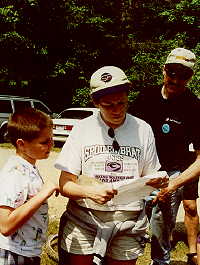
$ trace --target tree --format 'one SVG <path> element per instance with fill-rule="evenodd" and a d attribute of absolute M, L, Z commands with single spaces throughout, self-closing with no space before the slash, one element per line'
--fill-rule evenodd
<path fill-rule="evenodd" d="M 160 83 L 162 79 L 162 66 L 169 51 L 178 46 L 185 47 L 193 50 L 198 57 L 200 56 L 199 41 L 199 15 L 200 5 L 198 0 L 150 0 L 146 1 L 138 0 L 104 0 L 100 1 L 94 0 L 53 0 L 49 1 L 39 0 L 3 0 L 0 12 L 2 16 L 0 53 L 3 54 L 0 65 L 1 80 L 13 80 L 20 85 L 22 80 L 28 80 L 30 94 L 46 100 L 48 94 L 51 105 L 60 109 L 54 111 L 59 111 L 71 104 L 81 104 L 85 106 L 90 104 L 88 89 L 90 76 L 95 70 L 104 65 L 115 65 L 120 67 L 126 72 L 133 83 L 135 91 L 139 91 L 142 86 L 154 83 Z M 198 72 L 190 84 L 195 93 L 199 93 L 198 88 L 199 77 Z M 55 106 L 55 88 L 59 104 Z M 131 98 L 134 99 L 134 93 Z"/>

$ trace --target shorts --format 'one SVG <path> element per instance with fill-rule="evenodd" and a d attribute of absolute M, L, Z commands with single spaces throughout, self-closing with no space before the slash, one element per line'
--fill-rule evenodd
<path fill-rule="evenodd" d="M 19 255 L 8 250 L 5 250 L 0 248 L 0 265 L 40 265 L 40 257 L 27 257 Z"/>
<path fill-rule="evenodd" d="M 189 183 L 184 186 L 183 187 L 183 200 L 195 200 L 199 197 L 198 194 L 198 187 L 199 179 L 196 180 Z"/>
<path fill-rule="evenodd" d="M 136 259 L 143 254 L 145 245 L 147 239 L 144 235 L 144 231 L 146 230 L 146 226 L 141 228 L 141 236 L 137 234 L 137 237 L 130 233 L 119 232 L 111 241 L 107 250 L 106 255 L 116 260 L 131 260 Z M 93 245 L 96 233 L 90 229 L 84 229 L 79 225 L 75 224 L 69 220 L 66 225 L 63 233 L 63 237 L 61 241 L 61 248 L 67 252 L 70 253 L 82 255 L 86 255 L 93 254 Z M 125 220 L 132 220 L 137 222 L 140 212 L 124 212 L 119 211 L 115 212 L 109 212 L 93 211 L 94 216 L 95 215 L 104 222 L 113 221 L 113 214 L 115 215 L 114 219 L 117 220 L 117 219 L 121 221 L 123 217 L 125 222 Z"/>
<path fill-rule="evenodd" d="M 182 200 L 195 200 L 199 197 L 198 194 L 198 187 L 199 179 L 196 179 L 192 181 L 187 183 L 187 184 L 179 188 L 181 191 Z M 169 171 L 168 174 L 170 177 L 171 178 L 178 177 L 179 174 L 181 174 L 181 172 L 177 170 L 175 171 Z"/>

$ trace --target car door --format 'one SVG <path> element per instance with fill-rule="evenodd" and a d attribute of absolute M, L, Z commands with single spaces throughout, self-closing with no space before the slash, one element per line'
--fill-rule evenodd
<path fill-rule="evenodd" d="M 10 114 L 13 113 L 12 101 L 9 99 L 0 99 L 0 125 L 5 121 L 7 121 L 9 117 Z"/>
<path fill-rule="evenodd" d="M 14 106 L 14 111 L 18 111 L 23 109 L 30 108 L 31 106 L 31 102 L 28 100 L 19 100 L 15 99 L 13 100 Z"/>

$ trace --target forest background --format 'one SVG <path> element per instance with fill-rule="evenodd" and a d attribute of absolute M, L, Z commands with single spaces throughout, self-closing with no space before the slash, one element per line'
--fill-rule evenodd
<path fill-rule="evenodd" d="M 89 94 L 89 80 L 92 73 L 104 65 L 114 65 L 123 69 L 133 84 L 133 89 L 129 100 L 133 100 L 142 87 L 162 83 L 162 68 L 168 54 L 173 48 L 182 47 L 190 49 L 196 54 L 198 62 L 194 78 L 190 83 L 190 87 L 195 94 L 200 95 L 200 89 L 199 85 L 200 77 L 199 61 L 200 55 L 200 0 L 134 0 L 20 0 L 0 0 L 0 52 L 1 56 L 0 63 L 0 94 L 8 94 L 29 96 L 40 99 L 47 103 L 54 112 L 59 112 L 65 108 L 75 106 L 87 107 L 91 105 Z"/>

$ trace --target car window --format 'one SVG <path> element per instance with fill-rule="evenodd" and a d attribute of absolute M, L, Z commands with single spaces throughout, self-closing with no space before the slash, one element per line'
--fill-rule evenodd
<path fill-rule="evenodd" d="M 0 100 L 0 113 L 12 113 L 13 111 L 12 110 L 11 101 L 9 100 Z"/>
<path fill-rule="evenodd" d="M 45 105 L 38 101 L 33 101 L 34 105 L 35 108 L 48 114 L 52 113 L 51 112 Z"/>
<path fill-rule="evenodd" d="M 61 114 L 60 112 L 59 118 L 63 118 L 76 119 L 82 119 L 90 116 L 94 114 L 93 113 L 92 111 L 80 110 L 67 110 L 63 111 Z"/>
<path fill-rule="evenodd" d="M 15 111 L 18 111 L 26 108 L 30 108 L 31 106 L 31 102 L 30 101 L 26 101 L 14 100 L 14 105 Z"/>

